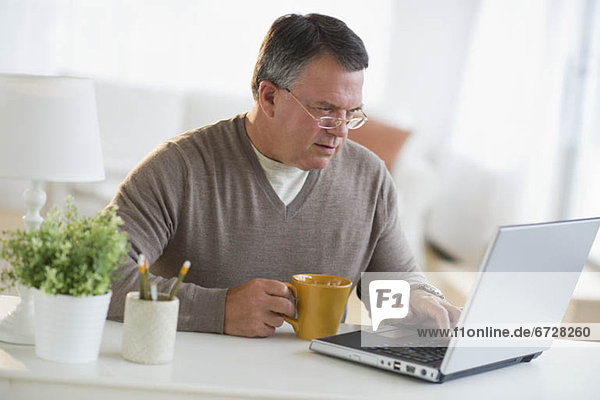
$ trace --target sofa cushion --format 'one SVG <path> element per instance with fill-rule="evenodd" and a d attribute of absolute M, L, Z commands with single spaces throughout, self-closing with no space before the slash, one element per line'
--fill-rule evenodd
<path fill-rule="evenodd" d="M 380 157 L 385 163 L 389 171 L 391 171 L 403 145 L 410 134 L 410 132 L 376 120 L 370 120 L 359 129 L 349 131 L 348 137 L 352 140 L 368 148 Z"/>
<path fill-rule="evenodd" d="M 243 96 L 237 96 L 228 94 L 220 93 L 196 91 L 190 91 L 186 97 L 186 109 L 182 121 L 181 130 L 185 131 L 208 125 L 223 119 L 228 119 L 235 115 L 247 112 L 252 108 L 253 102 L 251 95 Z"/>

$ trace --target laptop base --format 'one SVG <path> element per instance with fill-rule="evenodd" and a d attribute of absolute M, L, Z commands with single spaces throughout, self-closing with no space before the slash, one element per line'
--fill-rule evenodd
<path fill-rule="evenodd" d="M 524 362 L 528 362 L 540 355 L 542 351 L 513 358 L 449 374 L 443 374 L 439 368 L 439 364 L 435 365 L 427 364 L 381 354 L 376 354 L 361 347 L 361 330 L 313 340 L 310 345 L 310 350 L 323 354 L 350 361 L 363 364 L 396 373 L 436 383 L 489 371 Z"/>

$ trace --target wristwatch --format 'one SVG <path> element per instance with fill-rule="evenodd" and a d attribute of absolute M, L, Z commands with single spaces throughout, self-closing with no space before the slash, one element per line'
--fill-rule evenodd
<path fill-rule="evenodd" d="M 427 283 L 422 283 L 420 284 L 410 285 L 411 290 L 422 290 L 426 292 L 434 295 L 442 299 L 446 299 L 444 295 L 439 289 L 432 285 Z"/>

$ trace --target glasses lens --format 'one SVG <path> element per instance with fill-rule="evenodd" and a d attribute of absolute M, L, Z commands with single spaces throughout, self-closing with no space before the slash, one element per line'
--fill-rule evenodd
<path fill-rule="evenodd" d="M 321 128 L 326 129 L 333 129 L 337 127 L 341 124 L 342 121 L 340 119 L 332 117 L 320 117 L 318 122 L 318 126 Z"/>
<path fill-rule="evenodd" d="M 356 117 L 358 118 L 353 118 L 348 121 L 347 124 L 348 129 L 357 129 L 364 125 L 364 124 L 366 121 L 367 120 L 363 117 Z"/>

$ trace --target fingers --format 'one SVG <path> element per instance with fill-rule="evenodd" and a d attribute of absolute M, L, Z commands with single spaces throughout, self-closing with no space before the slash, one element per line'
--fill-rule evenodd
<path fill-rule="evenodd" d="M 460 318 L 461 314 L 461 309 L 448 302 L 449 301 L 438 299 L 436 306 L 429 307 L 429 315 L 434 318 L 438 327 L 442 329 L 452 328 L 456 327 Z"/>
<path fill-rule="evenodd" d="M 283 314 L 289 317 L 293 317 L 295 313 L 295 307 L 289 299 L 289 290 L 285 284 L 279 281 L 271 280 L 261 280 L 257 280 L 257 284 L 261 285 L 264 292 L 268 295 L 264 300 L 265 309 L 277 314 Z M 268 324 L 272 326 L 280 326 L 281 324 L 276 325 Z"/>
<path fill-rule="evenodd" d="M 443 329 L 450 329 L 450 317 L 447 310 L 442 306 L 439 303 L 427 309 L 431 311 L 431 315 L 435 320 L 438 328 Z"/>
<path fill-rule="evenodd" d="M 452 328 L 456 327 L 460 318 L 461 314 L 461 309 L 457 307 L 446 301 L 442 303 L 442 304 L 447 311 L 450 318 L 450 323 Z"/>
<path fill-rule="evenodd" d="M 274 280 L 259 279 L 255 280 L 263 286 L 265 293 L 270 294 L 268 295 L 283 297 L 287 298 L 289 295 L 289 290 L 286 285 L 282 282 Z"/>
<path fill-rule="evenodd" d="M 428 293 L 422 293 L 419 291 L 415 291 L 414 296 L 412 296 L 410 301 L 411 305 L 411 310 L 414 314 L 413 319 L 416 321 L 425 321 L 428 319 L 434 321 L 436 326 L 441 329 L 449 329 L 456 326 L 460 317 L 460 310 L 447 301 Z"/>
<path fill-rule="evenodd" d="M 257 336 L 261 337 L 267 337 L 273 335 L 275 332 L 275 327 L 269 326 L 265 324 L 264 328 L 263 329 L 264 334 L 260 335 Z"/>
<path fill-rule="evenodd" d="M 227 292 L 225 308 L 224 331 L 227 334 L 250 337 L 265 337 L 273 334 L 275 328 L 283 324 L 283 315 L 293 316 L 296 310 L 288 298 L 288 289 L 282 282 L 263 279 L 256 279 L 231 288 Z"/>
<path fill-rule="evenodd" d="M 273 296 L 270 300 L 270 311 L 279 314 L 283 314 L 293 319 L 295 312 L 295 307 L 289 299 L 280 297 Z"/>
<path fill-rule="evenodd" d="M 269 327 L 275 328 L 279 327 L 283 325 L 284 319 L 280 314 L 274 312 L 270 312 L 265 318 L 265 324 Z"/>
<path fill-rule="evenodd" d="M 267 337 L 273 335 L 276 327 L 270 326 L 263 322 L 257 322 L 247 327 L 251 333 L 247 334 L 240 334 L 236 336 L 255 337 Z"/>

